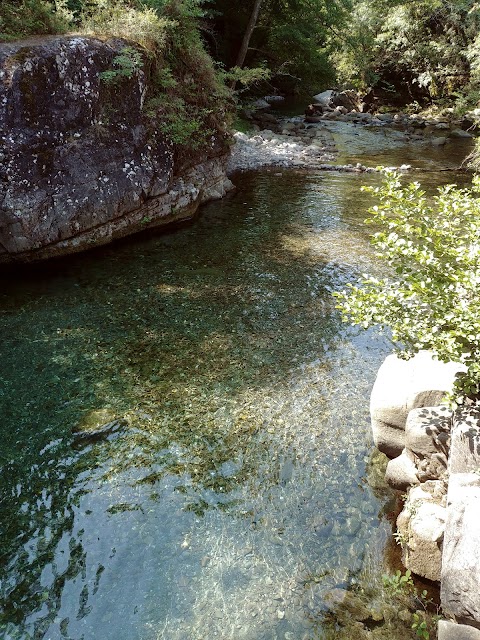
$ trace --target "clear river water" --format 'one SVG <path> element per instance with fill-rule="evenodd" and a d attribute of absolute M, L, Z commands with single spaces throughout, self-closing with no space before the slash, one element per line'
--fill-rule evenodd
<path fill-rule="evenodd" d="M 0 273 L 0 414 L 1 418 L 0 477 L 0 636 L 6 640 L 284 640 L 321 638 L 325 593 L 382 575 L 391 526 L 385 516 L 390 496 L 377 477 L 368 413 L 369 393 L 378 367 L 389 350 L 388 338 L 343 325 L 331 294 L 364 272 L 381 270 L 369 246 L 364 220 L 369 196 L 359 186 L 380 180 L 377 174 L 279 172 L 274 170 L 236 176 L 237 193 L 204 207 L 196 223 L 170 233 L 135 238 L 103 249 L 15 273 Z M 437 169 L 457 164 L 466 154 L 459 141 L 456 151 L 408 145 L 393 136 L 338 124 L 331 127 L 344 158 L 373 165 L 410 163 L 428 170 L 413 177 L 431 186 L 467 178 Z"/>

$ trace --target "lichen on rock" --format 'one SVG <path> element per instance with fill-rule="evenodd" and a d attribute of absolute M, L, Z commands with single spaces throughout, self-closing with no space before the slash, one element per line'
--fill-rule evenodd
<path fill-rule="evenodd" d="M 143 107 L 148 89 L 149 60 L 145 58 L 140 66 L 114 83 L 104 82 L 101 74 L 114 67 L 114 59 L 130 44 L 118 39 L 103 41 L 96 38 L 80 36 L 58 36 L 0 45 L 0 133 L 2 141 L 0 152 L 0 262 L 27 261 L 78 251 L 157 225 L 191 216 L 208 195 L 219 197 L 232 187 L 223 172 L 228 150 L 223 133 L 213 134 L 210 148 L 200 156 L 193 154 L 189 165 L 183 162 L 180 176 L 175 161 L 174 146 L 160 130 L 156 121 L 144 113 Z"/>

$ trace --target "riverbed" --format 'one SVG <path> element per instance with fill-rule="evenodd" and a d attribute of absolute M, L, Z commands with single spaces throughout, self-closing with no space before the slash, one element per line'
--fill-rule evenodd
<path fill-rule="evenodd" d="M 389 493 L 375 477 L 368 411 L 368 396 L 378 367 L 389 350 L 388 338 L 375 332 L 363 332 L 343 325 L 331 294 L 367 271 L 382 272 L 370 248 L 364 220 L 370 196 L 359 191 L 362 184 L 378 181 L 379 175 L 278 171 L 236 174 L 237 193 L 204 207 L 196 223 L 170 233 L 142 237 L 16 274 L 4 272 L 0 297 L 0 360 L 2 551 L 0 631 L 6 639 L 134 640 L 271 639 L 321 638 L 325 599 L 330 590 L 376 579 L 385 571 L 383 551 L 392 532 L 386 514 Z M 436 172 L 443 163 L 457 162 L 443 150 L 419 152 L 417 146 L 411 154 L 428 168 L 428 186 L 463 176 Z M 332 131 L 342 152 L 364 160 L 372 141 L 353 146 L 355 129 Z M 406 149 L 396 146 L 390 155 L 382 146 L 382 159 L 404 158 Z"/>

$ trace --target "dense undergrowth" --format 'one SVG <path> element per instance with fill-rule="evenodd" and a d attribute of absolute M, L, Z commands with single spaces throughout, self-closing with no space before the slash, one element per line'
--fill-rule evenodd
<path fill-rule="evenodd" d="M 80 33 L 97 36 L 124 38 L 126 44 L 121 54 L 114 59 L 113 67 L 101 74 L 101 80 L 114 85 L 140 68 L 147 74 L 149 89 L 144 109 L 149 121 L 162 131 L 173 144 L 180 163 L 190 153 L 203 151 L 227 134 L 230 117 L 234 110 L 234 102 L 223 73 L 205 49 L 199 28 L 199 19 L 202 13 L 196 0 L 90 0 L 59 1 L 52 3 L 34 0 L 8 0 L 0 11 L 0 38 L 7 41 L 37 34 Z"/>
<path fill-rule="evenodd" d="M 475 0 L 353 0 L 260 0 L 260 8 L 246 54 L 243 78 L 252 81 L 261 80 L 261 93 L 279 92 L 312 94 L 334 85 L 358 88 L 361 92 L 370 87 L 388 104 L 417 104 L 417 108 L 433 102 L 456 109 L 459 114 L 479 105 L 480 97 L 480 13 Z M 177 54 L 193 57 L 195 69 L 207 70 L 213 65 L 216 71 L 215 102 L 219 88 L 225 84 L 225 71 L 232 72 L 255 2 L 251 0 L 237 3 L 221 0 L 3 0 L 0 4 L 0 41 L 8 41 L 36 34 L 50 34 L 71 31 L 107 32 L 134 40 L 151 51 L 165 50 L 177 69 Z M 206 92 L 212 88 L 208 70 Z M 249 78 L 250 69 L 260 69 Z"/>

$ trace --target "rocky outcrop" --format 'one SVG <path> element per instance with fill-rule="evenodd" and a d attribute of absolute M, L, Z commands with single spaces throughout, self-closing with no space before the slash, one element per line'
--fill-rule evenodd
<path fill-rule="evenodd" d="M 416 363 L 407 360 L 416 372 L 405 370 L 391 355 L 381 367 L 372 396 L 372 423 L 376 437 L 385 451 L 396 454 L 400 441 L 404 448 L 387 465 L 386 478 L 390 485 L 406 493 L 405 505 L 397 520 L 396 538 L 402 547 L 403 564 L 416 574 L 441 583 L 441 603 L 444 614 L 451 619 L 439 627 L 439 638 L 446 640 L 461 638 L 470 639 L 477 638 L 480 627 L 480 530 L 478 526 L 478 515 L 480 508 L 480 410 L 474 406 L 454 410 L 444 405 L 412 409 L 405 415 L 411 405 L 424 400 L 438 398 L 438 390 L 451 391 L 455 372 L 461 369 L 457 364 L 443 365 L 424 353 Z M 388 443 L 388 437 L 392 432 L 395 438 Z M 389 431 L 384 425 L 388 422 Z"/>
<path fill-rule="evenodd" d="M 470 626 L 460 624 L 456 624 L 446 620 L 440 620 L 438 624 L 438 640 L 480 640 L 480 631 Z"/>
<path fill-rule="evenodd" d="M 397 520 L 397 538 L 402 546 L 402 558 L 404 565 L 414 573 L 430 580 L 440 581 L 446 513 L 446 488 L 442 482 L 429 481 L 421 486 L 414 487 L 409 493 L 405 505 Z"/>
<path fill-rule="evenodd" d="M 321 114 L 322 113 L 340 108 L 341 109 L 337 112 L 345 114 L 352 111 L 360 111 L 362 100 L 357 92 L 352 90 L 339 91 L 331 90 L 327 90 L 319 94 L 318 94 L 313 97 L 314 102 L 311 106 Z"/>
<path fill-rule="evenodd" d="M 400 455 L 405 445 L 405 427 L 408 414 L 413 409 L 438 405 L 443 399 L 446 393 L 452 389 L 456 374 L 465 368 L 455 363 L 442 363 L 436 360 L 427 351 L 422 351 L 409 360 L 403 360 L 392 354 L 386 358 L 379 371 L 372 391 L 370 408 L 374 440 L 377 448 L 391 458 Z"/>
<path fill-rule="evenodd" d="M 445 613 L 459 622 L 472 624 L 480 629 L 480 530 L 478 518 L 480 505 L 480 477 L 473 473 L 455 473 L 450 479 L 448 491 L 447 517 L 444 544 L 444 550 L 441 577 L 441 601 Z"/>
<path fill-rule="evenodd" d="M 115 59 L 129 44 L 121 40 L 102 41 L 91 37 L 63 36 L 0 45 L 0 258 L 0 262 L 30 261 L 86 249 L 147 228 L 191 217 L 202 202 L 210 198 L 220 197 L 232 186 L 225 174 L 228 147 L 222 133 L 214 134 L 206 154 L 178 167 L 173 147 L 145 111 L 145 102 L 149 96 L 148 62 L 134 68 L 132 72 L 106 81 L 102 73 L 116 69 Z"/>

